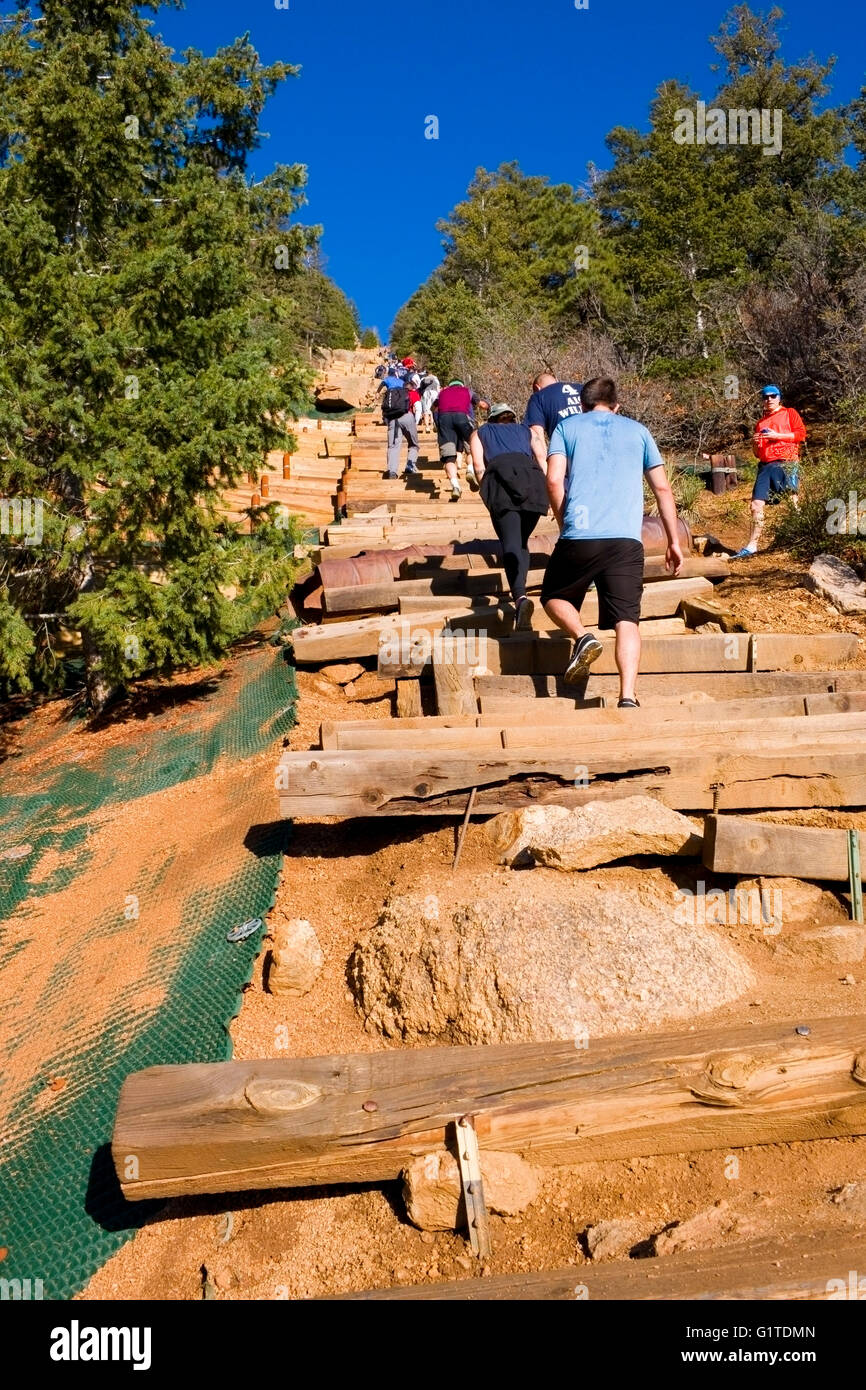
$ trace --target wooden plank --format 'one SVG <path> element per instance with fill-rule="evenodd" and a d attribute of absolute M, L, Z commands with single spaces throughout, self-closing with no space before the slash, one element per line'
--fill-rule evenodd
<path fill-rule="evenodd" d="M 588 1049 L 576 1049 L 573 1040 L 487 1047 L 401 1048 L 357 1055 L 153 1067 L 127 1076 L 119 1097 L 112 1144 L 115 1167 L 127 1199 L 395 1179 L 410 1158 L 443 1147 L 449 1125 L 461 1114 L 472 1112 L 481 1148 L 519 1152 L 541 1163 L 579 1162 L 845 1136 L 866 1133 L 866 1018 L 858 1016 L 706 1030 L 653 1037 L 590 1039 Z M 806 1022 L 809 1036 L 794 1032 Z M 136 1178 L 128 1177 L 134 1154 Z"/>
<path fill-rule="evenodd" d="M 804 695 L 856 690 L 863 686 L 864 672 L 819 671 L 814 673 L 786 672 L 762 673 L 689 673 L 686 681 L 678 674 L 641 675 L 639 682 L 641 697 L 684 698 L 702 694 L 714 699 L 735 699 L 796 693 Z M 566 686 L 560 678 L 541 674 L 476 676 L 476 689 L 479 695 L 515 695 L 540 698 L 555 697 L 574 698 L 581 688 Z M 619 688 L 618 676 L 593 674 L 590 682 L 593 695 L 616 696 Z"/>
<path fill-rule="evenodd" d="M 710 816 L 706 818 L 703 863 L 715 872 L 746 876 L 788 876 L 813 880 L 849 881 L 847 833 L 841 829 L 825 829 L 770 823 L 752 818 L 729 816 Z"/>
<path fill-rule="evenodd" d="M 433 661 L 433 671 L 437 710 L 440 715 L 470 715 L 477 714 L 477 705 L 471 669 L 453 658 L 449 653 Z"/>
<path fill-rule="evenodd" d="M 279 766 L 280 811 L 283 816 L 367 816 L 377 814 L 453 814 L 461 792 L 465 796 L 473 786 L 479 788 L 478 814 L 561 799 L 562 804 L 578 805 L 600 797 L 610 799 L 638 793 L 652 795 L 675 809 L 705 811 L 713 809 L 714 788 L 722 788 L 720 810 L 866 805 L 866 768 L 860 751 L 852 751 L 850 736 L 842 734 L 813 745 L 780 745 L 770 753 L 755 734 L 735 749 L 694 749 L 679 739 L 673 749 L 669 738 L 662 749 L 646 744 L 637 755 L 616 745 L 597 744 L 586 782 L 576 786 L 577 768 L 587 768 L 585 750 L 561 749 L 559 737 L 543 756 L 532 751 L 473 756 L 462 752 L 385 751 L 365 753 L 321 752 L 284 753 Z"/>
<path fill-rule="evenodd" d="M 641 658 L 641 674 L 719 672 L 746 672 L 750 666 L 750 634 L 735 633 L 679 636 L 652 636 L 644 639 Z M 789 669 L 799 671 L 817 670 L 856 659 L 859 649 L 858 639 L 854 634 L 833 633 L 809 636 L 769 634 L 757 634 L 758 667 L 762 670 Z M 504 638 L 486 638 L 479 663 L 495 674 L 534 672 L 541 674 L 558 674 L 564 671 L 570 657 L 571 643 L 564 634 L 523 634 Z M 396 659 L 388 646 L 379 649 L 379 672 L 385 679 L 414 672 L 405 670 L 403 643 Z M 614 641 L 607 639 L 601 655 L 593 665 L 590 677 L 615 673 Z"/>
<path fill-rule="evenodd" d="M 397 691 L 396 708 L 397 714 L 400 719 L 414 718 L 423 716 L 420 682 L 416 679 L 404 679 L 397 682 Z"/>
<path fill-rule="evenodd" d="M 522 719 L 540 722 L 546 727 L 562 724 L 582 729 L 607 725 L 634 730 L 662 723 L 681 728 L 684 722 L 741 721 L 835 713 L 866 711 L 866 688 L 863 692 L 836 695 L 759 697 L 749 700 L 678 700 L 674 697 L 659 697 L 645 702 L 639 710 L 619 711 L 613 703 L 608 708 L 582 707 L 567 698 L 547 698 L 543 700 L 502 696 L 482 696 L 479 701 L 481 712 L 479 727 L 506 726 Z"/>
<path fill-rule="evenodd" d="M 757 1241 L 737 1242 L 719 1249 L 680 1252 L 672 1255 L 566 1267 L 555 1271 L 521 1272 L 480 1279 L 469 1275 L 464 1279 L 332 1295 L 319 1301 L 564 1301 L 580 1306 L 605 1301 L 628 1303 L 639 1301 L 823 1301 L 842 1296 L 858 1297 L 849 1290 L 849 1270 L 858 1270 L 863 1264 L 863 1238 L 839 1231 L 798 1231 L 794 1237 L 768 1237 Z"/>
<path fill-rule="evenodd" d="M 599 710 L 593 718 L 586 712 L 554 724 L 529 720 L 510 726 L 499 719 L 479 721 L 479 726 L 401 727 L 401 721 L 353 721 L 351 729 L 336 723 L 337 747 L 343 749 L 403 748 L 419 752 L 427 748 L 472 749 L 480 754 L 496 748 L 542 755 L 550 746 L 550 730 L 555 727 L 557 747 L 559 751 L 573 751 L 576 759 L 592 766 L 612 743 L 622 756 L 638 767 L 651 749 L 655 758 L 662 757 L 669 743 L 700 752 L 724 742 L 743 750 L 757 745 L 769 747 L 828 746 L 834 737 L 866 739 L 866 717 L 847 714 L 807 718 L 802 711 L 797 717 L 764 718 L 758 728 L 754 720 L 718 718 L 694 723 L 689 719 L 659 720 L 657 716 L 635 721 L 633 711 Z"/>
<path fill-rule="evenodd" d="M 422 749 L 464 749 L 476 753 L 496 753 L 503 748 L 502 734 L 499 728 L 456 727 L 453 723 L 448 727 L 417 729 L 388 728 L 380 730 L 377 726 L 384 720 L 365 721 L 365 727 L 348 729 L 338 724 L 335 729 L 335 743 L 327 746 L 345 750 L 405 749 L 411 751 Z"/>

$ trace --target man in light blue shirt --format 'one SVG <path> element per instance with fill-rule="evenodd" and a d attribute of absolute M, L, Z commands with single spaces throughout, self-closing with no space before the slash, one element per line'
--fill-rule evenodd
<path fill-rule="evenodd" d="M 620 677 L 620 708 L 639 708 L 635 692 L 641 647 L 639 626 L 644 560 L 642 537 L 644 476 L 655 496 L 667 537 L 666 567 L 676 575 L 682 566 L 676 506 L 657 445 L 645 426 L 620 416 L 615 381 L 597 377 L 584 385 L 581 392 L 582 413 L 561 421 L 554 430 L 548 450 L 547 484 L 549 497 L 561 534 L 547 567 L 541 597 L 546 611 L 559 628 L 575 640 L 564 678 L 569 685 L 580 681 L 604 649 L 597 636 L 582 624 L 579 611 L 590 585 L 595 582 L 599 602 L 598 627 L 616 631 L 615 658 Z"/>

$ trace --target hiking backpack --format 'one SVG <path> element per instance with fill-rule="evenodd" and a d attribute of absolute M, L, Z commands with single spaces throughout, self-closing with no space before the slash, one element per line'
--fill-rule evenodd
<path fill-rule="evenodd" d="M 383 397 L 382 410 L 384 420 L 388 421 L 399 418 L 408 413 L 410 408 L 408 390 L 402 387 L 387 389 Z"/>

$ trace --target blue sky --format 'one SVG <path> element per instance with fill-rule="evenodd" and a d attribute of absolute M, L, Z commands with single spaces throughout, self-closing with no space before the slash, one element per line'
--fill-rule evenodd
<path fill-rule="evenodd" d="M 397 310 L 440 260 L 441 241 L 434 224 L 461 199 L 477 168 L 516 159 L 528 173 L 549 175 L 554 181 L 584 182 L 588 161 L 606 165 L 605 135 L 615 124 L 645 126 L 649 101 L 660 80 L 675 76 L 709 95 L 715 81 L 709 67 L 715 56 L 707 40 L 731 6 L 726 0 L 591 0 L 588 9 L 576 10 L 574 0 L 462 0 L 368 5 L 346 0 L 289 0 L 289 9 L 277 9 L 274 0 L 187 0 L 185 11 L 159 10 L 154 25 L 177 51 L 191 45 L 209 52 L 248 29 L 263 60 L 284 59 L 303 66 L 300 78 L 289 80 L 266 108 L 262 125 L 269 133 L 252 166 L 260 174 L 277 162 L 302 162 L 309 167 L 309 203 L 302 220 L 323 224 L 327 270 L 357 303 L 363 323 L 386 333 Z M 831 93 L 834 102 L 851 99 L 866 81 L 866 56 L 862 4 L 846 0 L 820 5 L 813 0 L 782 0 L 785 57 L 839 55 Z M 424 139 L 426 116 L 439 118 L 439 140 Z M 771 4 L 753 0 L 753 9 L 767 11 Z"/>

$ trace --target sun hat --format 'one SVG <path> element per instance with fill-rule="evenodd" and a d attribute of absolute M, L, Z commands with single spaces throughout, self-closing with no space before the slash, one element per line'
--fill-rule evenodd
<path fill-rule="evenodd" d="M 516 419 L 516 412 L 507 402 L 500 402 L 492 405 L 488 412 L 488 419 L 491 420 L 501 415 L 508 413 L 515 415 Z"/>
<path fill-rule="evenodd" d="M 766 386 L 762 389 L 761 394 L 764 397 L 775 395 L 781 397 L 781 392 L 778 386 L 771 384 Z"/>

